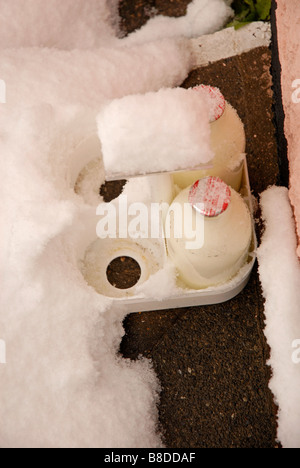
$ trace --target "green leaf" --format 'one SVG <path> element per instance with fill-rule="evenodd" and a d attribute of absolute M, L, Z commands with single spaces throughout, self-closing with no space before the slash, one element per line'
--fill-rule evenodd
<path fill-rule="evenodd" d="M 249 8 L 245 9 L 244 11 L 237 15 L 235 19 L 239 21 L 243 21 L 247 16 L 251 14 L 251 12 Z"/>
<path fill-rule="evenodd" d="M 251 24 L 251 21 L 246 21 L 244 22 L 240 22 L 235 25 L 235 30 L 238 30 L 243 27 L 249 24 Z"/>
<path fill-rule="evenodd" d="M 234 26 L 237 29 L 246 25 L 254 21 L 265 21 L 270 19 L 270 13 L 272 0 L 234 0 L 232 6 L 235 12 L 235 16 L 233 20 L 229 23 L 228 27 Z"/>
<path fill-rule="evenodd" d="M 243 12 L 245 8 L 245 5 L 244 0 L 234 0 L 233 4 L 232 6 L 236 14 L 239 14 Z"/>
<path fill-rule="evenodd" d="M 233 21 L 226 26 L 229 27 L 234 27 L 236 31 L 237 30 L 251 23 L 251 21 L 241 21 L 243 22 L 236 20 L 235 20 Z"/>
<path fill-rule="evenodd" d="M 271 8 L 271 5 L 272 1 L 270 0 L 256 0 L 256 10 L 258 14 L 260 20 L 265 20 L 269 17 Z"/>
<path fill-rule="evenodd" d="M 249 5 L 251 12 L 251 13 L 255 13 L 255 9 L 254 0 L 245 0 L 245 4 Z"/>

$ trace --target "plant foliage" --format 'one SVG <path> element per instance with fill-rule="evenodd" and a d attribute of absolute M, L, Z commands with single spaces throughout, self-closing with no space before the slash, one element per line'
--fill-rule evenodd
<path fill-rule="evenodd" d="M 270 16 L 271 6 L 272 0 L 235 0 L 233 4 L 233 8 L 236 14 L 233 20 L 226 26 L 230 27 L 234 26 L 236 30 L 254 21 L 270 21 Z"/>

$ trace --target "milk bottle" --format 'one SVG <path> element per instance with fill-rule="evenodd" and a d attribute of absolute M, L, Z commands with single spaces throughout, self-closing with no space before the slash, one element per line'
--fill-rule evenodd
<path fill-rule="evenodd" d="M 208 177 L 197 181 L 194 185 L 183 190 L 175 199 L 171 206 L 167 215 L 165 228 L 167 240 L 168 254 L 176 266 L 179 274 L 179 278 L 183 281 L 185 285 L 193 289 L 200 289 L 226 282 L 236 275 L 247 260 L 252 237 L 252 220 L 249 209 L 242 198 L 236 191 L 225 184 L 220 178 Z M 196 244 L 190 241 L 200 240 L 195 227 L 202 230 L 202 241 Z M 183 217 L 174 216 L 174 213 L 178 213 L 178 207 L 182 207 Z M 179 230 L 182 234 L 181 237 L 177 235 Z"/>
<path fill-rule="evenodd" d="M 212 168 L 207 170 L 195 171 L 179 172 L 173 175 L 174 181 L 179 188 L 183 189 L 191 185 L 198 179 L 208 176 L 218 176 L 238 192 L 240 190 L 243 170 L 243 162 L 246 146 L 246 140 L 244 126 L 236 111 L 225 99 L 219 89 L 209 86 L 202 85 L 194 88 L 195 93 L 204 93 L 210 98 L 212 112 L 210 117 L 211 135 L 211 147 L 215 155 Z"/>

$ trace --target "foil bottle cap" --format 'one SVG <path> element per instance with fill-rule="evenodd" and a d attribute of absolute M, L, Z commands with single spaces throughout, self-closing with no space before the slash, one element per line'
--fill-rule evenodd
<path fill-rule="evenodd" d="M 207 177 L 199 180 L 192 186 L 189 192 L 189 202 L 196 211 L 202 215 L 209 218 L 213 218 L 218 216 L 225 212 L 230 204 L 231 200 L 231 190 L 219 177 Z"/>
<path fill-rule="evenodd" d="M 203 93 L 209 98 L 210 102 L 210 123 L 211 123 L 219 119 L 224 113 L 226 105 L 226 101 L 224 97 L 219 88 L 207 85 L 202 84 L 192 89 L 198 92 Z"/>

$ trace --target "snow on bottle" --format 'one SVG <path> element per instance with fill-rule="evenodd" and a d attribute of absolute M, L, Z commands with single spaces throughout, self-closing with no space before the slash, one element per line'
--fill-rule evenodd
<path fill-rule="evenodd" d="M 249 209 L 240 195 L 236 191 L 225 184 L 220 178 L 208 177 L 197 181 L 194 185 L 183 190 L 175 199 L 168 212 L 165 229 L 167 240 L 168 254 L 177 268 L 179 276 L 186 286 L 193 289 L 201 289 L 225 283 L 235 276 L 247 260 L 252 238 L 252 220 Z M 183 215 L 181 219 L 177 218 L 180 210 Z"/>
<path fill-rule="evenodd" d="M 244 126 L 235 109 L 227 102 L 218 88 L 202 85 L 193 88 L 196 93 L 206 93 L 211 101 L 211 113 L 210 117 L 211 137 L 211 149 L 215 155 L 213 161 L 213 167 L 208 170 L 179 172 L 174 174 L 174 183 L 183 189 L 191 185 L 198 179 L 208 176 L 218 176 L 229 185 L 237 191 L 239 191 L 241 186 L 243 167 L 243 162 L 246 146 L 246 140 Z"/>

